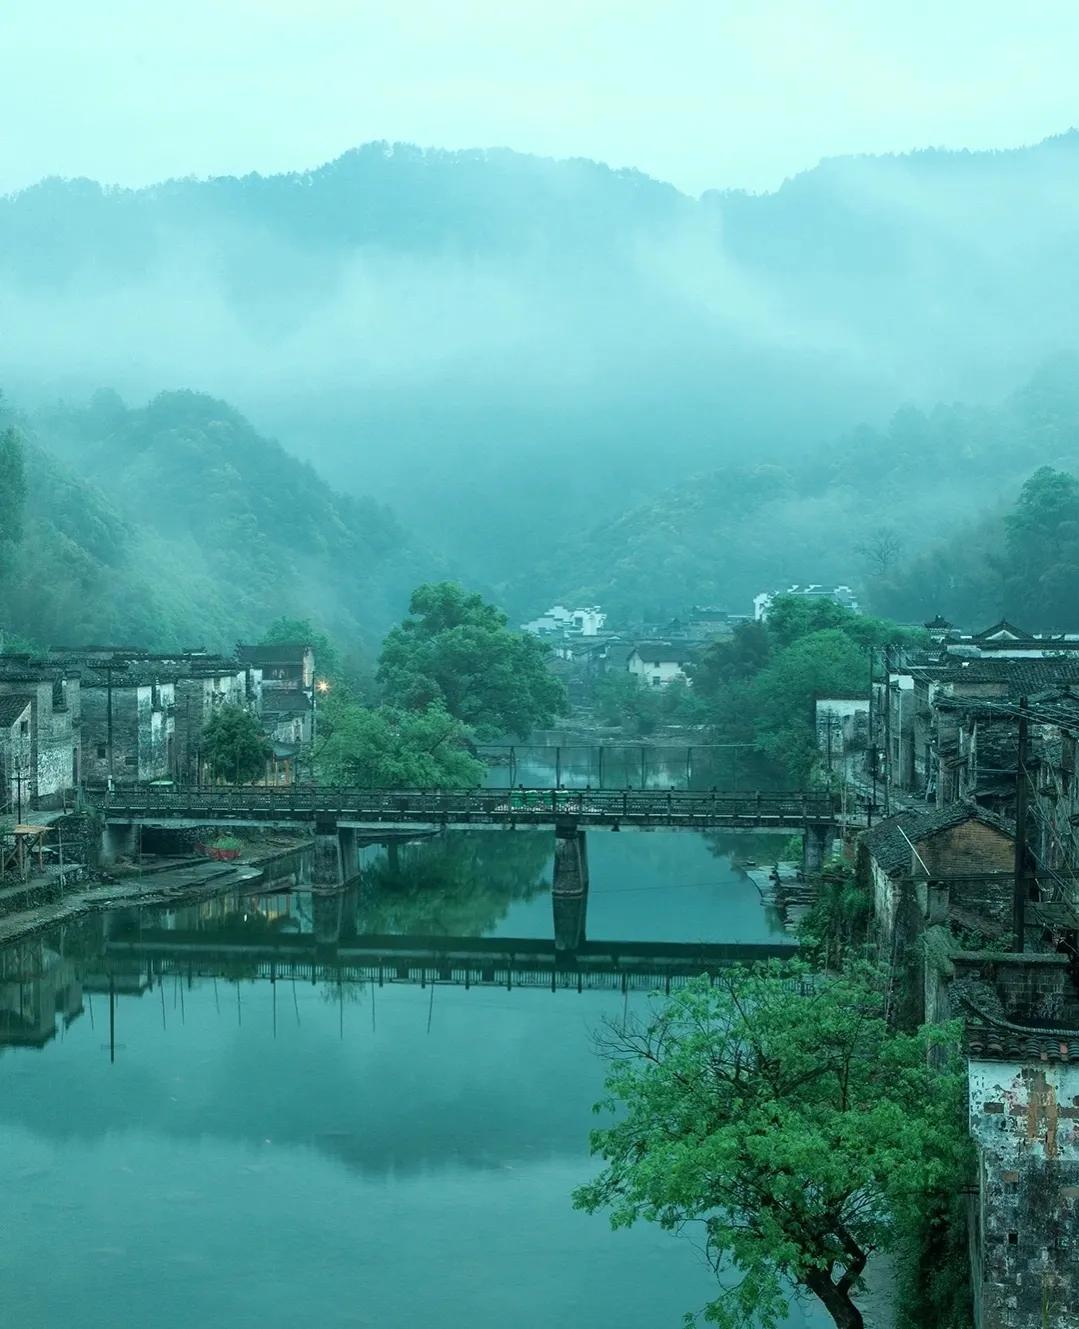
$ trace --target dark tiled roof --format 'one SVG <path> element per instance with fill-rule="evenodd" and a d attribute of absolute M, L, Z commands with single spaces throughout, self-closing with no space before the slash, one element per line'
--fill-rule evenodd
<path fill-rule="evenodd" d="M 883 821 L 863 834 L 862 840 L 882 870 L 888 874 L 911 869 L 911 849 L 904 835 L 915 844 L 939 832 L 961 824 L 968 820 L 975 819 L 1011 837 L 1015 831 L 1004 819 L 987 809 L 966 803 L 958 803 L 943 809 L 932 809 L 926 812 L 904 812 Z"/>
<path fill-rule="evenodd" d="M 927 670 L 917 669 L 910 671 L 930 681 L 945 685 L 1006 684 L 1008 697 L 1013 699 L 1038 693 L 1055 684 L 1079 683 L 1079 660 L 1072 658 L 1049 657 L 1049 658 L 1026 660 L 1013 658 L 997 659 L 972 659 L 966 664 L 950 658 L 942 668 Z"/>
<path fill-rule="evenodd" d="M 12 694 L 14 695 L 0 696 L 0 727 L 9 727 L 21 717 L 27 706 L 31 705 L 32 699 L 29 695 Z"/>
<path fill-rule="evenodd" d="M 302 665 L 306 651 L 311 649 L 309 645 L 301 643 L 276 643 L 264 645 L 248 645 L 240 643 L 237 647 L 237 656 L 239 660 L 256 664 L 277 664 Z"/>
<path fill-rule="evenodd" d="M 965 1036 L 968 1055 L 975 1059 L 1026 1062 L 1054 1062 L 1079 1063 L 1079 1028 L 1041 1028 L 1015 1023 L 988 1013 L 971 1001 L 964 999 L 961 1003 L 966 1020 Z"/>
<path fill-rule="evenodd" d="M 1023 640 L 1032 640 L 1031 633 L 1015 626 L 1005 619 L 1001 619 L 996 623 L 978 633 L 973 634 L 972 640 L 977 641 L 992 638 L 1000 634 L 1006 634 L 1012 638 Z"/>
<path fill-rule="evenodd" d="M 646 663 L 674 662 L 683 664 L 691 657 L 692 651 L 688 645 L 664 643 L 647 642 L 638 644 L 633 648 L 638 657 Z"/>
<path fill-rule="evenodd" d="M 263 692 L 263 713 L 268 714 L 292 714 L 305 712 L 311 710 L 311 698 L 307 693 L 297 688 L 266 688 Z"/>

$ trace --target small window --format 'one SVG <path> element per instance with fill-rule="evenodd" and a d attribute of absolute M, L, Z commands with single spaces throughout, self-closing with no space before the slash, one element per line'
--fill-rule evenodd
<path fill-rule="evenodd" d="M 125 758 L 125 764 L 128 766 L 133 766 L 137 765 L 137 757 L 129 754 Z"/>
<path fill-rule="evenodd" d="M 29 734 L 29 721 L 24 719 L 20 723 L 20 735 L 24 737 Z"/>
<path fill-rule="evenodd" d="M 107 755 L 107 745 L 103 744 L 99 744 L 96 749 L 97 757 L 100 759 L 104 759 Z"/>

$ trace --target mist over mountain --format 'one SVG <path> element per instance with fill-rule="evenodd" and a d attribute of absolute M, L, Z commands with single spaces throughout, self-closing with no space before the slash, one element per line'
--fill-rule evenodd
<path fill-rule="evenodd" d="M 445 152 L 376 142 L 307 173 L 169 182 L 139 191 L 54 179 L 0 201 L 0 312 L 7 331 L 0 368 L 17 400 L 42 406 L 108 385 L 136 403 L 166 388 L 191 387 L 225 398 L 341 490 L 389 503 L 403 530 L 420 532 L 460 577 L 507 589 L 515 605 L 541 584 L 623 592 L 576 547 L 616 543 L 623 562 L 652 540 L 656 494 L 683 483 L 703 526 L 750 516 L 774 484 L 763 519 L 774 537 L 753 566 L 737 571 L 743 549 L 715 567 L 715 598 L 743 598 L 747 586 L 810 560 L 824 513 L 857 518 L 841 456 L 856 467 L 859 450 L 835 443 L 865 420 L 893 447 L 891 416 L 905 402 L 932 416 L 937 400 L 995 403 L 1025 380 L 1048 355 L 1075 347 L 1079 257 L 1071 240 L 1079 215 L 1079 134 L 1071 132 L 1028 149 L 996 153 L 928 151 L 893 157 L 828 159 L 767 195 L 713 192 L 697 200 L 636 172 L 499 151 Z M 953 499 L 953 514 L 1003 496 L 1015 468 L 996 452 Z M 840 574 L 848 553 L 832 548 L 805 575 Z M 716 475 L 712 510 L 692 476 Z M 696 549 L 673 498 L 667 517 Z M 81 435 L 65 454 L 80 465 Z"/>
<path fill-rule="evenodd" d="M 309 467 L 260 434 L 228 404 L 190 391 L 160 393 L 144 407 L 132 409 L 112 390 L 100 390 L 88 404 L 52 406 L 22 417 L 10 408 L 0 411 L 0 426 L 13 426 L 24 460 L 26 503 L 12 569 L 0 588 L 7 626 L 43 644 L 101 640 L 146 647 L 230 649 L 237 639 L 255 640 L 281 614 L 315 618 L 354 651 L 373 650 L 418 580 L 441 571 L 440 560 L 412 542 L 388 511 L 375 502 L 337 493 Z"/>

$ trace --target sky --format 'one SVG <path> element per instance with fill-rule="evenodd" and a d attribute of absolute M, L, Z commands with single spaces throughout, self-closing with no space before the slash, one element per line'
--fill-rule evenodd
<path fill-rule="evenodd" d="M 1072 0 L 831 0 L 0 0 L 0 193 L 18 189 L 47 175 L 84 176 L 134 186 L 173 176 L 282 171 L 317 165 L 362 142 L 386 138 L 448 148 L 502 146 L 556 157 L 585 156 L 643 170 L 694 194 L 711 187 L 767 191 L 828 155 L 901 151 L 927 146 L 982 148 L 1020 146 L 1079 124 L 1074 58 L 1079 45 L 1079 6 Z"/>

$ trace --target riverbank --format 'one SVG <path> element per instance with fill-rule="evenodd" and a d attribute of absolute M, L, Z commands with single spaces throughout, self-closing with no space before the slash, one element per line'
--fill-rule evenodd
<path fill-rule="evenodd" d="M 304 846 L 296 844 L 250 861 L 229 863 L 191 860 L 144 869 L 142 873 L 117 880 L 89 882 L 66 892 L 58 899 L 47 899 L 0 915 L 0 947 L 96 911 L 121 907 L 193 904 L 231 890 L 242 890 L 260 886 L 273 878 L 273 867 L 296 854 Z M 47 892 L 49 885 L 43 882 L 38 888 L 33 885 L 11 888 L 0 894 L 0 909 L 5 897 L 31 896 L 35 889 Z"/>

